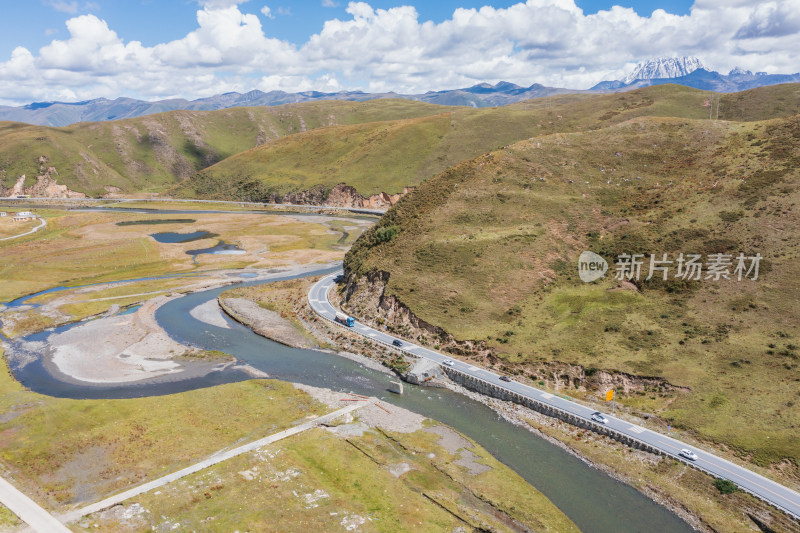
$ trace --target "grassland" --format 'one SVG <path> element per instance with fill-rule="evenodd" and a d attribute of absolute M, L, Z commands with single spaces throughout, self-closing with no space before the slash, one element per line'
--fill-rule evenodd
<path fill-rule="evenodd" d="M 71 502 L 86 501 L 149 478 L 176 470 L 241 439 L 252 440 L 279 431 L 298 418 L 326 412 L 326 408 L 289 384 L 278 381 L 248 381 L 167 396 L 124 400 L 73 400 L 48 397 L 28 391 L 13 378 L 3 360 L 0 376 L 0 408 L 6 415 L 0 425 L 0 459 L 20 488 L 50 509 L 60 509 Z"/>
<path fill-rule="evenodd" d="M 3 238 L 21 234 L 31 230 L 40 223 L 38 220 L 34 220 L 19 222 L 14 222 L 10 216 L 0 217 L 0 238 Z"/>
<path fill-rule="evenodd" d="M 414 186 L 454 165 L 488 151 L 523 139 L 561 132 L 585 131 L 608 126 L 641 116 L 680 117 L 700 120 L 708 117 L 708 92 L 677 86 L 657 86 L 629 92 L 605 95 L 564 95 L 547 99 L 538 99 L 498 108 L 441 108 L 439 113 L 417 118 L 321 128 L 286 137 L 227 158 L 184 182 L 173 194 L 183 197 L 191 196 L 259 201 L 272 195 L 319 188 L 326 190 L 341 182 L 353 186 L 363 196 L 384 192 L 399 193 L 406 186 Z M 797 84 L 760 89 L 723 97 L 720 114 L 725 120 L 749 120 L 753 117 L 768 118 L 789 115 L 800 111 Z"/>
<path fill-rule="evenodd" d="M 209 269 L 240 268 L 245 266 L 268 267 L 340 259 L 343 254 L 343 231 L 346 226 L 350 241 L 359 235 L 370 222 L 360 219 L 317 218 L 254 214 L 198 214 L 192 224 L 177 223 L 171 224 L 118 226 L 116 222 L 158 220 L 164 216 L 121 213 L 88 213 L 36 210 L 48 219 L 47 227 L 32 235 L 0 243 L 0 276 L 5 281 L 0 286 L 0 302 L 60 285 L 71 286 Z M 194 242 L 172 244 L 157 243 L 149 234 L 157 232 L 186 232 L 204 229 L 218 236 Z M 202 255 L 193 260 L 185 251 L 215 245 L 220 239 L 239 244 L 248 254 L 235 256 Z M 98 296 L 109 297 L 135 293 L 122 290 Z M 144 286 L 138 292 L 153 290 L 153 286 Z M 168 283 L 160 288 L 170 288 Z"/>
<path fill-rule="evenodd" d="M 611 439 L 526 409 L 520 409 L 518 405 L 489 398 L 487 404 L 518 424 L 530 426 L 531 430 L 562 443 L 596 467 L 632 486 L 650 498 L 664 505 L 701 530 L 736 532 L 752 531 L 756 520 L 776 531 L 795 531 L 787 524 L 791 521 L 763 502 L 741 491 L 723 495 L 715 485 L 713 478 L 672 459 L 636 450 Z M 343 350 L 375 358 L 391 368 L 393 357 L 383 347 L 366 341 L 359 335 L 330 326 L 324 321 L 317 322 L 303 295 L 307 293 L 314 281 L 303 279 L 237 290 L 237 295 L 257 301 L 268 301 L 288 317 L 296 318 L 318 339 L 333 343 Z M 637 423 L 662 432 L 666 429 L 662 421 L 652 416 L 649 420 L 637 419 Z M 583 396 L 580 391 L 570 390 L 570 397 Z M 620 405 L 616 410 L 620 417 Z"/>
<path fill-rule="evenodd" d="M 441 448 L 438 436 L 422 431 L 402 435 L 373 429 L 362 435 L 334 436 L 323 430 L 313 430 L 221 464 L 133 500 L 150 512 L 121 522 L 115 514 L 100 513 L 81 523 L 90 529 L 135 531 L 179 523 L 186 529 L 225 531 L 245 525 L 256 530 L 300 531 L 309 527 L 326 529 L 355 522 L 361 531 L 409 531 L 450 529 L 467 523 L 507 532 L 506 521 L 516 521 L 538 530 L 577 531 L 573 524 L 534 488 L 474 443 L 467 443 L 472 461 L 491 469 L 479 474 L 455 463 L 464 453 Z M 54 513 L 63 512 L 77 504 L 91 502 L 126 487 L 170 473 L 235 443 L 251 441 L 287 428 L 296 421 L 331 410 L 289 384 L 272 380 L 255 380 L 159 397 L 119 400 L 72 400 L 47 397 L 28 391 L 11 376 L 4 362 L 0 376 L 0 408 L 5 415 L 0 423 L 0 461 L 6 478 Z M 7 511 L 0 509 L 0 526 L 17 523 Z"/>
<path fill-rule="evenodd" d="M 537 531 L 577 531 L 575 526 L 512 471 L 475 444 L 471 449 L 490 470 L 477 475 L 470 474 L 465 467 L 453 464 L 460 454 L 449 452 L 437 444 L 437 436 L 422 430 L 410 434 L 390 433 L 375 428 L 359 436 L 339 437 L 320 428 L 221 464 L 166 488 L 159 494 L 146 494 L 129 502 L 149 511 L 143 520 L 129 530 L 147 530 L 179 524 L 178 528 L 228 531 L 246 524 L 254 530 L 301 531 L 450 531 L 460 527 L 480 527 L 493 531 L 511 531 L 508 520 Z M 95 514 L 86 523 L 114 529 L 120 523 L 113 519 L 104 521 Z"/>
<path fill-rule="evenodd" d="M 81 234 L 81 230 L 96 224 L 109 223 L 114 219 L 105 214 L 85 213 L 70 213 L 36 210 L 40 214 L 48 219 L 48 226 L 32 235 L 0 243 L 3 258 L 0 262 L 0 275 L 4 281 L 0 290 L 0 300 L 5 301 L 27 294 L 62 284 L 81 284 L 97 280 L 101 276 L 117 275 L 117 279 L 160 274 L 169 268 L 167 262 L 160 259 L 155 241 L 143 234 L 131 239 L 119 239 L 113 242 L 87 239 Z"/>
<path fill-rule="evenodd" d="M 449 347 L 535 383 L 596 399 L 610 387 L 618 388 L 621 403 L 699 438 L 731 449 L 739 457 L 759 465 L 771 465 L 788 479 L 797 481 L 800 443 L 796 438 L 800 416 L 798 345 L 798 277 L 797 246 L 800 121 L 799 117 L 757 122 L 732 122 L 642 117 L 594 131 L 541 136 L 508 146 L 455 167 L 424 183 L 417 192 L 405 198 L 355 244 L 347 256 L 349 307 L 361 317 L 377 316 L 366 275 L 382 271 L 389 275 L 383 298 L 395 298 L 423 321 L 442 328 L 454 338 L 420 335 L 428 345 Z M 668 254 L 674 261 L 680 253 L 708 254 L 718 252 L 763 256 L 758 280 L 644 281 L 647 271 L 632 290 L 619 290 L 613 264 L 619 253 Z M 601 282 L 585 285 L 577 276 L 577 257 L 584 249 L 598 252 L 611 262 L 611 273 Z M 400 334 L 417 334 L 403 320 L 392 324 Z M 656 377 L 655 382 L 637 381 L 637 376 Z"/>
<path fill-rule="evenodd" d="M 0 528 L 7 529 L 17 528 L 22 525 L 21 521 L 9 510 L 4 506 L 0 503 Z"/>

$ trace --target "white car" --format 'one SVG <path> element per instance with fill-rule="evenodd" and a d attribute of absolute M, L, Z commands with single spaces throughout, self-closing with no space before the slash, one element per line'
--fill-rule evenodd
<path fill-rule="evenodd" d="M 687 459 L 693 461 L 697 461 L 698 457 L 694 452 L 688 449 L 681 449 L 679 453 L 679 455 Z"/>
<path fill-rule="evenodd" d="M 454 361 L 450 359 L 446 359 L 448 360 L 443 361 L 443 364 L 448 366 L 452 366 L 454 365 Z"/>
<path fill-rule="evenodd" d="M 595 412 L 591 414 L 590 418 L 594 421 L 603 424 L 605 424 L 609 421 L 599 412 Z"/>

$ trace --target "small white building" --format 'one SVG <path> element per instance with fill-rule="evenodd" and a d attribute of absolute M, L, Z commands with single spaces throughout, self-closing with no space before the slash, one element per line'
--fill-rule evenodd
<path fill-rule="evenodd" d="M 36 215 L 29 211 L 24 211 L 22 212 L 18 212 L 13 216 L 13 221 L 18 222 L 30 220 L 37 218 Z"/>
<path fill-rule="evenodd" d="M 6 217 L 7 215 L 7 213 L 5 212 L 0 212 L 0 217 Z"/>

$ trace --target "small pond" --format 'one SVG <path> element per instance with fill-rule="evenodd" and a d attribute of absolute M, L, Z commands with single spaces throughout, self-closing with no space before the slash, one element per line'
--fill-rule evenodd
<path fill-rule="evenodd" d="M 204 230 L 200 230 L 188 233 L 166 232 L 161 232 L 150 235 L 156 240 L 161 243 L 184 243 L 203 239 L 216 237 L 217 235 Z"/>

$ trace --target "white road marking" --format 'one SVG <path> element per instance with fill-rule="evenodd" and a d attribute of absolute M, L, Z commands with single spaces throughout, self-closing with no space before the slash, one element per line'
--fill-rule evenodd
<path fill-rule="evenodd" d="M 645 431 L 645 428 L 633 425 L 628 428 L 628 429 L 633 432 L 639 434 L 637 433 L 641 433 Z"/>
<path fill-rule="evenodd" d="M 543 393 L 542 392 L 541 397 L 547 399 L 553 398 L 553 395 L 549 393 Z"/>

